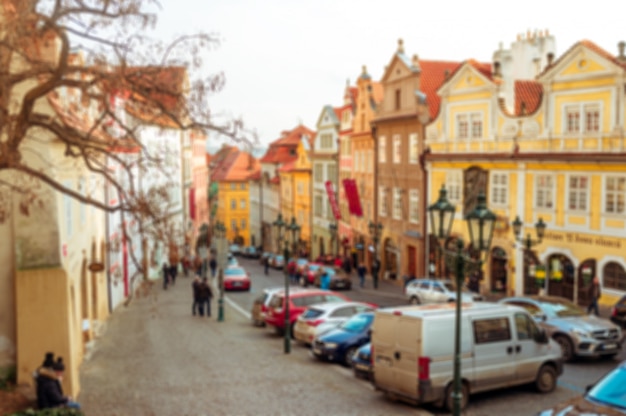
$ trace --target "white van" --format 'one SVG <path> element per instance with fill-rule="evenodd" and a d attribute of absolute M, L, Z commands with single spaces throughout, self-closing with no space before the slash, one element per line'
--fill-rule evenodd
<path fill-rule="evenodd" d="M 377 390 L 384 391 L 389 398 L 407 401 L 415 404 L 432 403 L 452 409 L 452 398 L 454 371 L 455 303 L 385 308 L 376 310 L 371 337 L 371 353 L 373 369 L 373 382 Z M 463 304 L 461 311 L 461 350 L 462 408 L 466 406 L 470 394 L 505 387 L 530 383 L 534 383 L 539 391 L 545 393 L 553 391 L 563 368 L 562 351 L 558 344 L 547 336 L 524 309 L 514 306 L 480 302 Z"/>

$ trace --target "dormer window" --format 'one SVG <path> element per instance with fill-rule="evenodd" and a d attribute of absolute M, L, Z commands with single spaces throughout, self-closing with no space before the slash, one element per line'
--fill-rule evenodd
<path fill-rule="evenodd" d="M 565 107 L 565 133 L 569 134 L 590 133 L 596 133 L 600 131 L 601 109 L 601 105 L 594 103 L 585 103 L 579 104 L 569 105 Z"/>

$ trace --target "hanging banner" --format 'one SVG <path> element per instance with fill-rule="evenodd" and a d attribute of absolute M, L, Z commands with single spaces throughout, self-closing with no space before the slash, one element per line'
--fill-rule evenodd
<path fill-rule="evenodd" d="M 330 181 L 326 181 L 325 184 L 329 200 L 330 205 L 333 212 L 334 218 L 338 220 L 341 219 L 341 216 L 336 197 L 336 194 L 333 185 L 334 184 Z"/>
<path fill-rule="evenodd" d="M 192 220 L 196 220 L 196 214 L 195 193 L 195 188 L 190 188 L 189 191 L 189 215 Z"/>
<path fill-rule="evenodd" d="M 358 190 L 355 179 L 344 179 L 343 184 L 346 197 L 348 202 L 349 208 L 349 212 L 354 215 L 359 217 L 363 217 L 362 207 L 360 201 Z"/>

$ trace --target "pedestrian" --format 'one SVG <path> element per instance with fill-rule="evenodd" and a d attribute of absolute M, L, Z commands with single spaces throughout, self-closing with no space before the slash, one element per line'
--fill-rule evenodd
<path fill-rule="evenodd" d="M 380 268 L 380 262 L 377 257 L 373 260 L 372 267 L 372 271 L 371 269 L 372 275 L 373 285 L 374 289 L 377 289 L 378 285 L 378 280 Z"/>
<path fill-rule="evenodd" d="M 170 271 L 168 266 L 167 263 L 163 263 L 162 269 L 163 279 L 163 289 L 166 290 L 167 290 L 169 282 L 170 275 Z"/>
<path fill-rule="evenodd" d="M 359 279 L 360 287 L 364 289 L 365 277 L 367 270 L 364 263 L 362 262 L 360 262 L 357 268 L 357 271 Z"/>
<path fill-rule="evenodd" d="M 264 274 L 267 275 L 269 274 L 269 256 L 265 256 L 263 260 L 264 268 Z"/>
<path fill-rule="evenodd" d="M 199 299 L 198 308 L 200 316 L 203 317 L 204 315 L 204 305 L 206 304 L 207 317 L 211 317 L 211 299 L 213 296 L 212 290 L 208 282 L 207 277 L 203 277 L 199 287 Z"/>
<path fill-rule="evenodd" d="M 329 290 L 330 288 L 330 281 L 331 279 L 329 274 L 327 270 L 323 270 L 321 275 L 320 278 L 320 288 L 323 290 Z"/>
<path fill-rule="evenodd" d="M 297 279 L 296 274 L 297 265 L 295 259 L 291 258 L 293 259 L 290 259 L 287 265 L 287 271 L 289 275 L 290 282 L 295 283 L 297 283 Z"/>
<path fill-rule="evenodd" d="M 212 256 L 209 262 L 209 265 L 211 273 L 211 277 L 214 278 L 216 274 L 217 262 L 214 256 Z"/>
<path fill-rule="evenodd" d="M 176 261 L 172 262 L 170 267 L 169 270 L 170 278 L 170 282 L 173 286 L 175 283 L 175 282 L 177 275 L 178 269 L 177 265 L 178 263 L 179 262 Z"/>
<path fill-rule="evenodd" d="M 195 316 L 197 312 L 200 301 L 200 287 L 202 282 L 201 281 L 200 276 L 196 274 L 192 283 L 192 293 L 193 297 L 192 310 L 192 315 Z"/>
<path fill-rule="evenodd" d="M 196 253 L 196 255 L 193 262 L 194 268 L 195 273 L 201 276 L 202 276 L 202 269 L 203 263 L 199 256 Z"/>
<path fill-rule="evenodd" d="M 597 317 L 599 314 L 598 301 L 601 296 L 601 289 L 598 278 L 594 277 L 592 281 L 591 287 L 589 292 L 590 296 L 590 301 L 587 310 L 588 315 L 592 310 Z"/>
<path fill-rule="evenodd" d="M 62 382 L 65 369 L 62 357 L 58 357 L 51 367 L 43 366 L 39 368 L 36 383 L 37 404 L 39 409 L 44 409 L 64 407 L 76 409 L 80 409 L 80 405 L 69 396 L 64 396 L 62 388 Z M 46 353 L 46 360 L 43 364 L 48 364 L 48 355 Z"/>
<path fill-rule="evenodd" d="M 188 255 L 185 255 L 181 260 L 181 269 L 182 267 L 184 277 L 188 277 L 189 262 L 189 258 Z"/>
<path fill-rule="evenodd" d="M 343 260 L 342 267 L 348 276 L 350 276 L 352 271 L 352 265 L 350 257 L 346 256 Z"/>

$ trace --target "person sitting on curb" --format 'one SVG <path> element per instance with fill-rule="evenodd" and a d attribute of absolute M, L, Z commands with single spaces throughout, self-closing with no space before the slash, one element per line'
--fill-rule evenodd
<path fill-rule="evenodd" d="M 43 366 L 39 369 L 37 379 L 37 404 L 40 409 L 44 409 L 62 407 L 80 409 L 80 405 L 72 400 L 72 398 L 63 394 L 62 385 L 61 385 L 65 368 L 62 357 L 58 357 L 56 362 L 53 363 L 52 368 Z"/>

